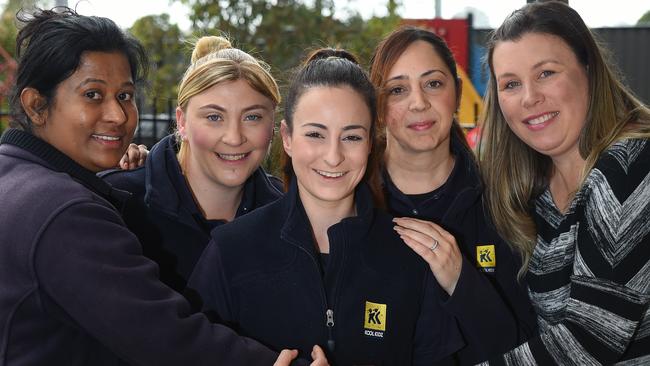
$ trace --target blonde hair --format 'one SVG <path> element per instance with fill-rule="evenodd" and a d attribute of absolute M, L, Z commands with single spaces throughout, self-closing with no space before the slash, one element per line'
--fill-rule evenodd
<path fill-rule="evenodd" d="M 490 79 L 485 98 L 485 108 L 483 116 L 484 126 L 480 160 L 481 172 L 486 184 L 485 199 L 499 233 L 522 256 L 523 265 L 519 272 L 520 278 L 524 274 L 536 243 L 537 229 L 532 217 L 533 200 L 547 188 L 553 167 L 550 158 L 535 151 L 525 144 L 510 130 L 500 108 L 492 58 L 495 46 L 500 42 L 517 40 L 527 33 L 549 34 L 560 38 L 571 48 L 578 60 L 587 70 L 589 82 L 589 103 L 585 126 L 579 138 L 579 152 L 586 162 L 579 185 L 575 189 L 574 194 L 578 191 L 602 152 L 618 140 L 629 138 L 650 137 L 650 111 L 626 87 L 619 79 L 615 70 L 608 62 L 606 54 L 575 10 L 560 2 L 531 3 L 511 14 L 498 29 L 492 33 L 488 42 L 488 63 L 490 70 Z"/>
<path fill-rule="evenodd" d="M 275 107 L 282 101 L 277 83 L 270 73 L 270 67 L 264 62 L 237 48 L 233 48 L 229 40 L 220 36 L 205 36 L 197 40 L 192 53 L 191 63 L 184 75 L 179 86 L 178 97 L 178 105 L 185 113 L 190 99 L 217 84 L 230 81 L 245 80 L 254 90 L 271 99 Z M 180 164 L 184 169 L 185 159 L 189 148 L 188 144 L 184 143 L 176 130 L 176 137 L 180 147 L 177 157 Z"/>

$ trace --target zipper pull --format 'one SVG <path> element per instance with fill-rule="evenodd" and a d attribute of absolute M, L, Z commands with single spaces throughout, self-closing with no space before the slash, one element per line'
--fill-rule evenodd
<path fill-rule="evenodd" d="M 334 352 L 335 346 L 335 342 L 333 339 L 332 333 L 332 329 L 334 325 L 334 315 L 333 310 L 329 309 L 327 309 L 326 314 L 326 325 L 328 329 L 328 337 L 329 335 L 327 342 L 328 349 L 330 352 Z"/>

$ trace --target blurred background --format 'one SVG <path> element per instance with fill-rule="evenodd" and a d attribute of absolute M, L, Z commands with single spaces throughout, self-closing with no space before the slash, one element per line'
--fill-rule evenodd
<path fill-rule="evenodd" d="M 482 106 L 481 100 L 487 81 L 487 74 L 482 63 L 485 39 L 490 30 L 498 26 L 507 14 L 533 0 L 482 1 L 478 0 L 194 0 L 88 0 L 76 1 L 0 0 L 0 130 L 6 127 L 8 120 L 7 93 L 12 84 L 16 66 L 15 56 L 16 14 L 20 9 L 49 8 L 59 5 L 70 6 L 82 14 L 108 17 L 139 39 L 148 51 L 151 63 L 147 87 L 138 97 L 140 125 L 136 133 L 136 141 L 150 146 L 173 129 L 176 104 L 177 85 L 189 62 L 193 41 L 203 35 L 226 35 L 236 46 L 271 64 L 273 74 L 283 88 L 287 85 L 291 72 L 312 49 L 324 46 L 342 47 L 354 52 L 367 68 L 374 47 L 381 38 L 401 24 L 411 24 L 431 29 L 444 38 L 451 47 L 460 67 L 464 85 L 459 118 L 472 144 L 476 134 L 475 128 Z M 650 0 L 593 1 L 589 0 L 568 0 L 569 5 L 576 9 L 609 50 L 624 79 L 641 100 L 648 104 L 650 99 Z M 265 165 L 269 170 L 276 171 L 275 157 L 280 144 L 274 143 L 274 153 Z M 280 121 L 281 109 L 276 122 Z"/>

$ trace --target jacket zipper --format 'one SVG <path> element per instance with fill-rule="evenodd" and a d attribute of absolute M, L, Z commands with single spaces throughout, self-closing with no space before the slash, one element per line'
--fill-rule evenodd
<path fill-rule="evenodd" d="M 328 328 L 328 338 L 327 345 L 330 352 L 333 352 L 335 348 L 335 342 L 333 339 L 332 330 L 333 332 L 334 320 L 334 314 L 333 310 L 329 309 L 327 309 L 326 314 L 327 319 L 326 321 L 326 325 Z"/>
<path fill-rule="evenodd" d="M 329 308 L 324 283 L 324 281 L 321 277 L 321 283 L 320 290 L 325 310 L 326 321 L 325 324 L 328 331 L 327 347 L 330 352 L 333 352 L 335 348 L 335 342 L 333 338 L 334 314 L 333 310 Z M 319 268 L 318 264 L 313 256 L 305 249 L 301 246 L 294 243 L 294 245 L 307 254 L 309 258 L 311 258 L 314 263 L 316 268 Z M 320 270 L 319 275 L 320 277 Z"/>

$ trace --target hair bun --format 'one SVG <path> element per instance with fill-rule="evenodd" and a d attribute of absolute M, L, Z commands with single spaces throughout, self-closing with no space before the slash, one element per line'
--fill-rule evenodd
<path fill-rule="evenodd" d="M 192 53 L 191 62 L 194 63 L 199 59 L 207 55 L 218 51 L 224 49 L 233 48 L 229 40 L 223 37 L 219 36 L 204 36 L 199 39 L 196 43 L 194 49 Z"/>
<path fill-rule="evenodd" d="M 345 59 L 350 61 L 357 65 L 359 65 L 357 58 L 353 54 L 348 51 L 343 49 L 326 48 L 322 48 L 314 51 L 308 56 L 304 64 L 307 64 L 317 60 L 334 58 Z"/>

